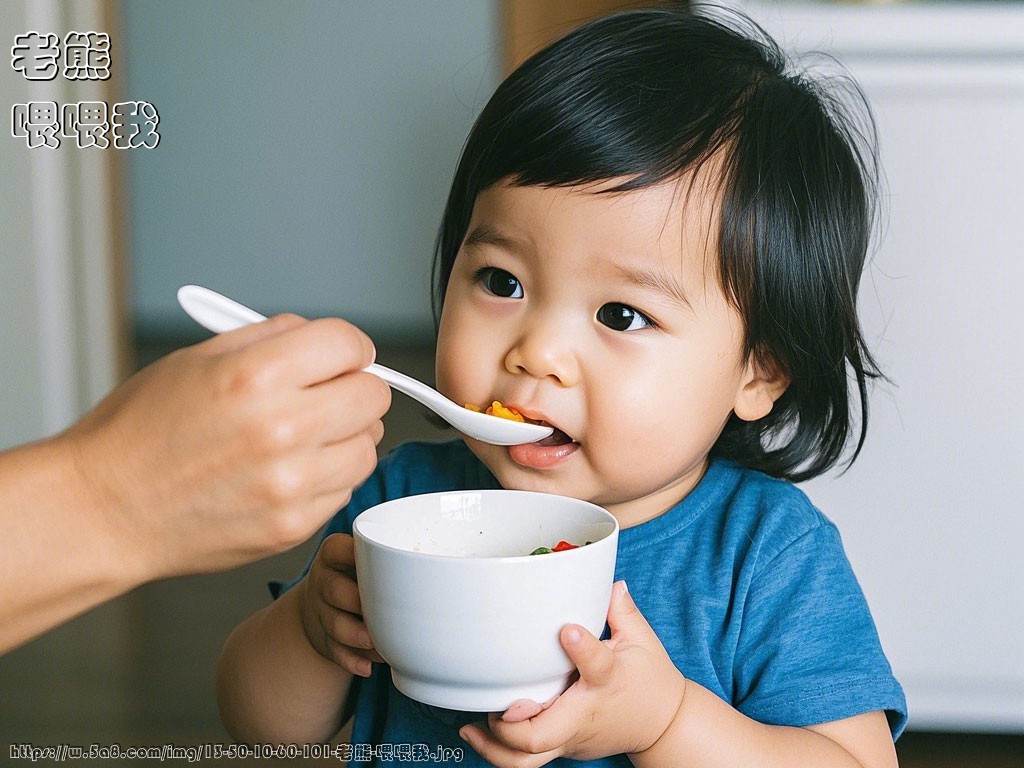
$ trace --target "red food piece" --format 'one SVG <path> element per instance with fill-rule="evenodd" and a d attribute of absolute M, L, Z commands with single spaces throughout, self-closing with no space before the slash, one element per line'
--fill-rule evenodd
<path fill-rule="evenodd" d="M 556 552 L 569 550 L 577 548 L 579 546 L 563 540 L 558 542 L 552 549 Z"/>

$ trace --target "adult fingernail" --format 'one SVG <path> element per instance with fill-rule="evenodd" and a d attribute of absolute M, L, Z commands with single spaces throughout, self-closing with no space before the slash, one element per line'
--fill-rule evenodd
<path fill-rule="evenodd" d="M 619 592 L 622 597 L 628 595 L 628 588 L 626 582 L 623 580 L 618 583 L 619 585 Z"/>
<path fill-rule="evenodd" d="M 567 635 L 567 642 L 571 644 L 578 643 L 581 639 L 581 634 L 577 628 L 573 627 L 568 630 Z"/>
<path fill-rule="evenodd" d="M 367 649 L 371 649 L 373 646 L 372 640 L 367 630 L 363 630 L 359 632 L 358 641 L 361 647 Z"/>

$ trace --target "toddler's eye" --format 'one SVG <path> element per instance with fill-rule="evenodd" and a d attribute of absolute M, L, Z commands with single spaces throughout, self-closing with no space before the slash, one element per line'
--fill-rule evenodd
<path fill-rule="evenodd" d="M 522 298 L 524 294 L 522 286 L 515 276 L 504 270 L 491 267 L 484 267 L 476 272 L 476 280 L 481 283 L 486 290 L 496 296 L 504 298 Z"/>
<path fill-rule="evenodd" d="M 604 305 L 598 310 L 597 317 L 598 321 L 615 331 L 634 331 L 653 326 L 652 322 L 645 315 L 629 306 L 619 303 L 609 303 Z"/>

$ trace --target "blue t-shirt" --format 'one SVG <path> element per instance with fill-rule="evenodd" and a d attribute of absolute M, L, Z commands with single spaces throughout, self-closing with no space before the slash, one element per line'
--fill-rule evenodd
<path fill-rule="evenodd" d="M 682 674 L 718 695 L 742 713 L 764 724 L 803 726 L 842 719 L 873 710 L 885 710 L 895 739 L 906 724 L 906 699 L 884 655 L 866 601 L 847 560 L 836 527 L 793 485 L 727 462 L 713 461 L 697 486 L 681 501 L 657 518 L 620 531 L 615 579 L 626 581 L 632 597 Z M 425 745 L 435 756 L 446 748 L 462 750 L 461 767 L 488 765 L 457 734 L 462 725 L 487 719 L 485 715 L 452 711 L 417 703 L 395 689 L 388 666 L 375 663 L 370 678 L 354 677 L 349 702 L 354 714 L 352 745 Z M 323 533 L 351 533 L 353 520 L 361 511 L 389 499 L 432 492 L 500 487 L 495 478 L 461 441 L 442 443 L 407 443 L 388 455 Z M 632 765 L 624 754 L 585 763 L 603 768 L 628 768 Z M 372 749 L 375 759 L 357 765 L 392 765 L 406 762 L 387 758 L 387 747 Z M 550 766 L 578 766 L 584 763 L 558 758 Z"/>

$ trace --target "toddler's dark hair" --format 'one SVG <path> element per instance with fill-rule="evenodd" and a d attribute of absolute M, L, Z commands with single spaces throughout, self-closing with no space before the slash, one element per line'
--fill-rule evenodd
<path fill-rule="evenodd" d="M 530 58 L 500 85 L 476 121 L 464 147 L 445 210 L 434 259 L 435 321 L 478 194 L 502 179 L 521 185 L 566 186 L 619 178 L 628 179 L 608 192 L 642 188 L 697 170 L 713 156 L 720 163 L 718 269 L 723 288 L 745 320 L 745 354 L 791 381 L 768 416 L 750 423 L 732 415 L 711 454 L 796 482 L 821 474 L 839 462 L 854 426 L 848 368 L 859 394 L 860 429 L 851 464 L 863 445 L 867 423 L 867 381 L 881 375 L 865 344 L 855 310 L 858 285 L 871 239 L 877 184 L 874 123 L 860 90 L 849 81 L 847 92 L 858 99 L 861 114 L 849 113 L 837 97 L 804 74 L 792 73 L 786 55 L 755 23 L 737 14 L 698 15 L 679 7 L 622 12 L 583 26 Z"/>

